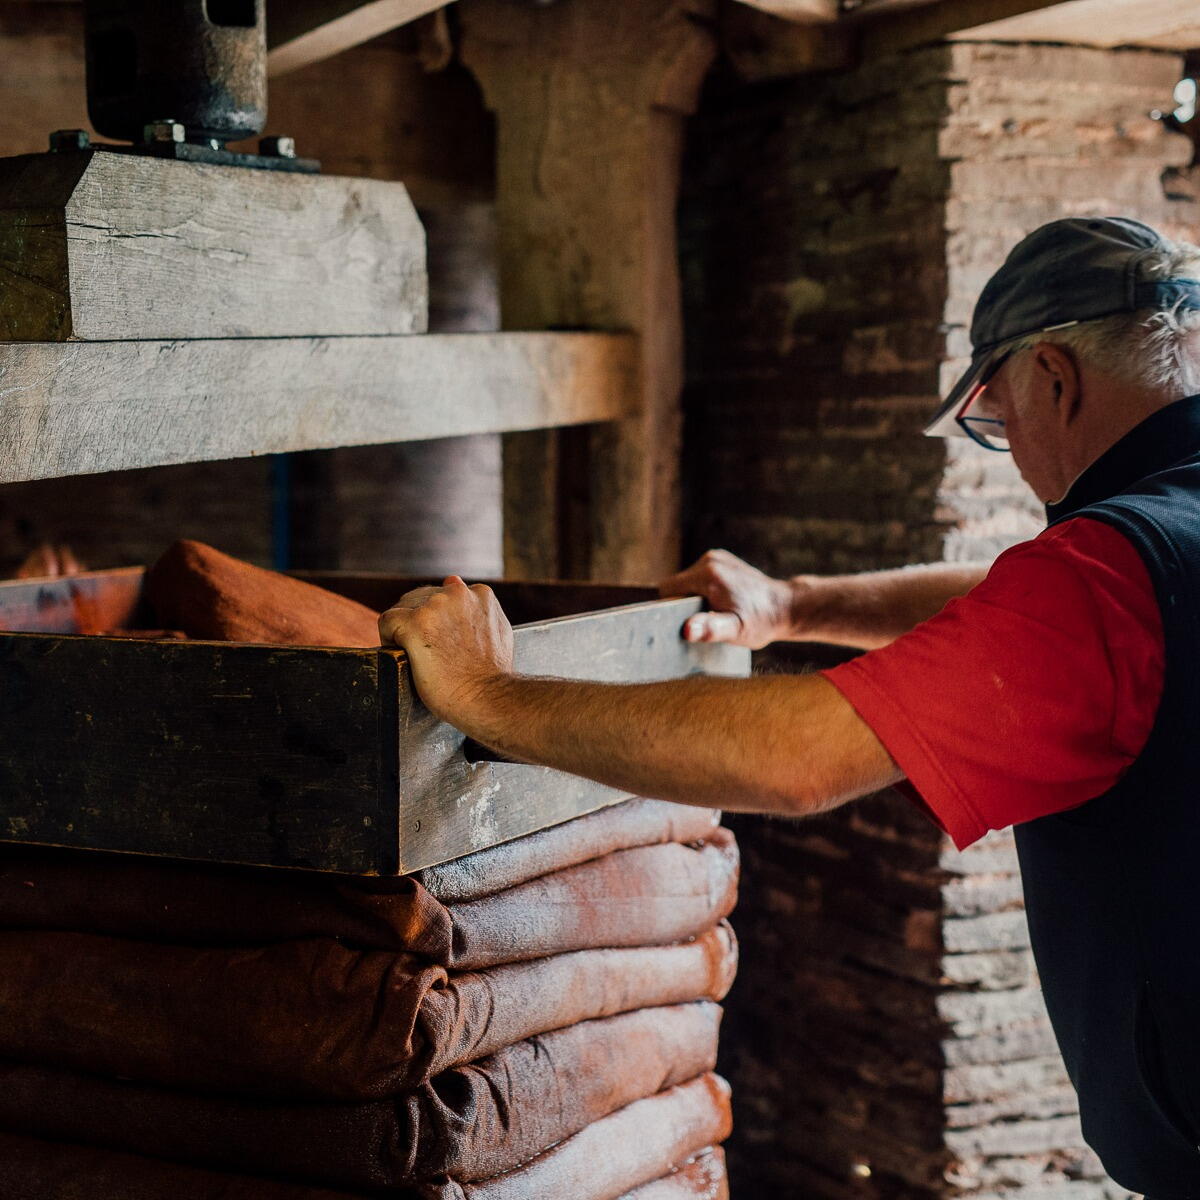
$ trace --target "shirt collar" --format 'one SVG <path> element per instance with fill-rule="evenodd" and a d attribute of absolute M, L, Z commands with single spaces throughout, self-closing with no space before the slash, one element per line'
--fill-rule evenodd
<path fill-rule="evenodd" d="M 1200 394 L 1176 401 L 1152 414 L 1107 450 L 1080 475 L 1062 499 L 1046 506 L 1047 517 L 1051 524 L 1087 506 L 1113 497 L 1144 478 L 1176 464 L 1200 452 Z"/>

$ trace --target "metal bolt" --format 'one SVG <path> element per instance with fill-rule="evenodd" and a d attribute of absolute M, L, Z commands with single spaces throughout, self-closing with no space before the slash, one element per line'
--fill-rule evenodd
<path fill-rule="evenodd" d="M 49 139 L 49 148 L 51 152 L 63 152 L 85 150 L 90 146 L 90 136 L 87 131 L 78 129 L 66 129 L 52 132 Z"/>
<path fill-rule="evenodd" d="M 186 135 L 184 124 L 170 120 L 162 120 L 145 124 L 143 131 L 143 141 L 150 143 L 184 143 Z"/>
<path fill-rule="evenodd" d="M 262 156 L 286 158 L 291 159 L 296 157 L 296 147 L 294 138 L 287 136 L 273 136 L 260 139 L 259 144 L 259 152 Z"/>

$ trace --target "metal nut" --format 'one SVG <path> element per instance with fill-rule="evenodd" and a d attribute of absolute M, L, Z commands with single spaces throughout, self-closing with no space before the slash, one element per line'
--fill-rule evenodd
<path fill-rule="evenodd" d="M 145 124 L 143 131 L 143 138 L 145 142 L 166 142 L 181 143 L 185 141 L 186 133 L 183 124 L 170 120 L 163 120 Z"/>
<path fill-rule="evenodd" d="M 90 138 L 88 131 L 79 129 L 65 129 L 52 132 L 49 139 L 49 148 L 51 152 L 64 152 L 85 150 L 89 148 Z"/>
<path fill-rule="evenodd" d="M 260 139 L 259 144 L 259 153 L 263 156 L 267 157 L 296 158 L 296 153 L 295 139 L 287 136 L 273 136 Z"/>

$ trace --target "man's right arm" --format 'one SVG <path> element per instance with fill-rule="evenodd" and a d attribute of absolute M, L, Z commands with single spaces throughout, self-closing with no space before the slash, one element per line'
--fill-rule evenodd
<path fill-rule="evenodd" d="M 709 551 L 691 567 L 659 585 L 662 595 L 701 595 L 712 610 L 689 619 L 684 635 L 691 641 L 729 642 L 759 648 L 774 641 L 811 641 L 868 649 L 883 647 L 940 611 L 949 600 L 967 593 L 984 579 L 988 565 L 935 564 L 845 576 L 799 576 L 786 580 L 773 579 L 725 550 Z"/>

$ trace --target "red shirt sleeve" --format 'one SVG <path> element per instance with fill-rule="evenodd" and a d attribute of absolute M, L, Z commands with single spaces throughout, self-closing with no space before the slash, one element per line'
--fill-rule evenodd
<path fill-rule="evenodd" d="M 892 644 L 823 673 L 871 727 L 918 792 L 923 803 L 961 849 L 992 830 L 1073 808 L 1109 790 L 1138 755 L 1150 734 L 1162 691 L 1164 651 L 1161 617 L 1149 575 L 1134 546 L 1111 526 L 1079 517 L 1056 526 L 999 557 L 983 583 Z"/>

